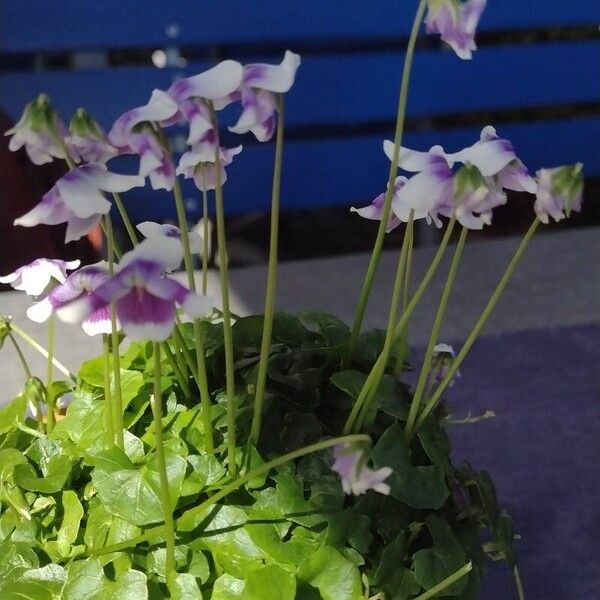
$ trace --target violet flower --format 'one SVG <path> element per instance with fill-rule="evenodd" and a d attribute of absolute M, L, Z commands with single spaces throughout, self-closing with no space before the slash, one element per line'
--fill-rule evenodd
<path fill-rule="evenodd" d="M 14 221 L 15 225 L 30 227 L 40 224 L 53 225 L 67 222 L 65 242 L 77 240 L 87 233 L 100 222 L 101 216 L 110 212 L 111 204 L 101 192 L 124 192 L 144 185 L 143 177 L 123 175 L 110 172 L 100 166 L 84 165 L 67 172 L 43 197 L 39 204 L 27 213 Z"/>
<path fill-rule="evenodd" d="M 0 277 L 0 283 L 6 283 L 11 285 L 14 289 L 25 292 L 28 296 L 32 296 L 36 297 L 42 294 L 53 280 L 59 283 L 64 283 L 67 275 L 67 271 L 78 268 L 80 264 L 80 260 L 69 261 L 65 261 L 58 259 L 51 259 L 41 258 L 35 260 L 28 264 L 5 276 Z"/>
<path fill-rule="evenodd" d="M 452 346 L 444 343 L 439 343 L 435 345 L 433 353 L 431 369 L 428 378 L 431 385 L 438 385 L 446 376 L 455 356 L 454 350 Z M 453 386 L 456 379 L 461 377 L 460 371 L 457 371 L 449 384 L 449 388 Z"/>
<path fill-rule="evenodd" d="M 140 156 L 140 162 L 138 175 L 143 178 L 149 177 L 151 185 L 154 190 L 164 189 L 168 191 L 172 190 L 175 182 L 175 166 L 169 152 L 163 146 L 152 131 L 146 130 L 140 133 L 131 134 L 129 138 L 129 147 L 121 149 L 122 153 L 134 153 Z"/>
<path fill-rule="evenodd" d="M 275 128 L 277 106 L 276 95 L 288 92 L 295 80 L 295 75 L 301 60 L 299 55 L 287 50 L 280 65 L 258 64 L 245 65 L 241 86 L 241 102 L 243 111 L 237 123 L 228 129 L 234 133 L 241 134 L 251 131 L 259 142 L 268 141 L 273 135 Z"/>
<path fill-rule="evenodd" d="M 12 136 L 9 142 L 9 151 L 16 151 L 23 147 L 33 163 L 39 165 L 51 162 L 55 158 L 65 159 L 64 149 L 57 141 L 55 135 L 63 136 L 67 134 L 66 128 L 55 113 L 46 94 L 41 94 L 36 98 L 27 104 L 21 117 L 14 127 L 4 133 L 8 136 Z"/>
<path fill-rule="evenodd" d="M 69 125 L 70 135 L 65 139 L 65 143 L 68 147 L 71 158 L 77 162 L 82 162 L 99 165 L 103 165 L 118 154 L 118 150 L 110 143 L 104 131 L 92 117 L 83 109 L 79 108 L 74 115 Z"/>
<path fill-rule="evenodd" d="M 430 34 L 440 34 L 442 40 L 449 44 L 458 56 L 462 59 L 471 59 L 473 51 L 477 49 L 474 38 L 480 18 L 486 6 L 486 0 L 469 0 L 465 1 L 459 0 L 428 0 L 428 12 L 425 18 L 426 31 Z"/>
<path fill-rule="evenodd" d="M 150 239 L 156 237 L 164 237 L 173 238 L 181 241 L 181 230 L 176 226 L 172 224 L 161 224 L 149 221 L 144 221 L 146 222 L 139 223 L 136 227 L 144 237 Z M 199 232 L 192 230 L 188 232 L 189 247 L 192 254 L 200 254 L 202 251 L 202 245 L 203 239 Z"/>
<path fill-rule="evenodd" d="M 343 489 L 346 494 L 360 495 L 365 493 L 370 489 L 385 495 L 389 495 L 390 491 L 390 486 L 383 482 L 392 474 L 392 469 L 387 466 L 375 471 L 366 466 L 366 458 L 363 450 L 352 447 L 347 444 L 342 444 L 334 447 L 334 455 L 335 461 L 331 469 L 340 476 Z"/>
<path fill-rule="evenodd" d="M 360 208 L 351 207 L 349 211 L 354 212 L 367 219 L 381 221 L 383 214 L 383 208 L 385 201 L 386 192 L 383 192 L 374 199 L 371 204 Z M 392 212 L 386 230 L 388 233 L 398 227 L 402 223 L 401 219 Z M 407 181 L 407 177 L 400 176 L 396 178 L 394 185 L 394 197 Z"/>
<path fill-rule="evenodd" d="M 41 301 L 30 307 L 27 311 L 27 315 L 32 321 L 40 323 L 46 321 L 52 314 L 73 301 L 88 297 L 94 290 L 107 281 L 109 277 L 107 272 L 101 265 L 88 265 L 73 273 L 60 285 L 56 287 Z M 84 332 L 91 337 L 100 334 L 107 334 L 111 332 L 111 318 L 109 306 L 105 306 L 91 313 L 81 324 Z"/>
<path fill-rule="evenodd" d="M 580 211 L 583 188 L 582 163 L 577 163 L 576 165 L 564 166 L 551 169 L 542 169 L 537 172 L 538 184 L 534 209 L 540 221 L 547 225 L 551 216 L 556 222 L 570 216 L 571 211 Z"/>
<path fill-rule="evenodd" d="M 57 310 L 57 316 L 68 322 L 76 322 L 84 320 L 96 311 L 113 303 L 124 333 L 132 340 L 148 340 L 159 342 L 166 340 L 171 334 L 175 325 L 176 305 L 180 305 L 191 318 L 198 318 L 208 313 L 212 307 L 207 297 L 195 294 L 181 284 L 165 275 L 165 271 L 174 269 L 182 259 L 182 246 L 177 240 L 166 237 L 146 239 L 123 257 L 115 274 L 86 297 L 77 299 Z"/>
<path fill-rule="evenodd" d="M 216 189 L 217 185 L 217 165 L 215 161 L 215 150 L 216 146 L 211 142 L 200 142 L 194 145 L 186 152 L 181 156 L 179 164 L 176 171 L 177 175 L 182 175 L 186 178 L 193 178 L 196 186 L 199 190 L 206 191 Z M 233 162 L 234 157 L 242 151 L 242 145 L 232 148 L 219 147 L 220 169 L 220 174 L 221 184 L 225 183 L 227 179 L 227 174 L 225 168 Z"/>

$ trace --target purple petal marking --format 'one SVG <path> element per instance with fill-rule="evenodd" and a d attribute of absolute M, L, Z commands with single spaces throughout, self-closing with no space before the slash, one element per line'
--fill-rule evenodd
<path fill-rule="evenodd" d="M 173 302 L 155 297 L 142 288 L 136 288 L 117 301 L 116 308 L 123 330 L 132 340 L 150 340 L 158 342 L 166 340 L 172 332 L 175 322 L 176 309 Z"/>

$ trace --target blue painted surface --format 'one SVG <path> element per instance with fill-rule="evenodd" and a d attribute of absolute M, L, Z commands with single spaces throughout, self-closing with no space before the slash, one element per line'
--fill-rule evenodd
<path fill-rule="evenodd" d="M 166 33 L 169 26 L 176 23 L 179 31 L 177 43 L 231 43 L 276 40 L 287 42 L 297 39 L 338 39 L 400 36 L 408 33 L 417 3 L 382 0 L 331 0 L 327 3 L 320 0 L 285 0 L 275 3 L 271 0 L 171 0 L 168 4 L 161 0 L 104 0 L 100 2 L 73 0 L 61 0 L 60 4 L 43 0 L 3 0 L 0 16 L 0 49 L 13 51 L 58 50 L 67 48 L 90 49 L 108 47 L 161 46 L 173 40 Z M 600 23 L 600 3 L 590 0 L 568 3 L 563 0 L 502 0 L 489 2 L 481 23 L 481 29 L 527 28 L 553 25 Z"/>

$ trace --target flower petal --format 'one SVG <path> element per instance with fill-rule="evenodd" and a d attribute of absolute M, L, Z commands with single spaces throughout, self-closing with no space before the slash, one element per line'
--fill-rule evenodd
<path fill-rule="evenodd" d="M 277 93 L 286 93 L 290 89 L 294 82 L 296 73 L 301 61 L 300 55 L 287 50 L 282 61 L 279 65 L 261 64 L 251 64 L 246 66 L 244 70 L 243 82 L 245 86 L 266 90 Z"/>
<path fill-rule="evenodd" d="M 243 69 L 242 65 L 236 61 L 230 60 L 226 60 L 219 63 L 214 67 L 194 76 L 178 80 L 167 90 L 167 94 L 177 102 L 180 103 L 190 98 L 195 97 L 210 100 L 219 100 L 235 92 L 239 87 L 242 81 Z"/>
<path fill-rule="evenodd" d="M 131 340 L 150 340 L 158 342 L 166 340 L 171 334 L 175 324 L 175 318 L 176 312 L 174 302 L 158 298 L 143 290 L 134 290 L 117 301 L 116 306 L 122 329 Z"/>

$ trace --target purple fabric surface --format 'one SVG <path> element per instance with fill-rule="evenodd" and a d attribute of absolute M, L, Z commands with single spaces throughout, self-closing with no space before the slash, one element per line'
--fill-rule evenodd
<path fill-rule="evenodd" d="M 457 419 L 471 411 L 475 416 L 490 408 L 497 413 L 497 417 L 474 424 L 453 426 L 450 431 L 455 462 L 470 461 L 475 469 L 488 469 L 496 485 L 500 504 L 512 515 L 516 531 L 522 538 L 517 544 L 521 575 L 527 600 L 600 600 L 600 480 L 598 467 L 600 451 L 600 324 L 584 325 L 484 338 L 478 341 L 461 369 L 462 377 L 445 397 Z M 517 597 L 510 573 L 504 563 L 491 565 L 481 596 L 482 600 L 511 600 Z"/>

